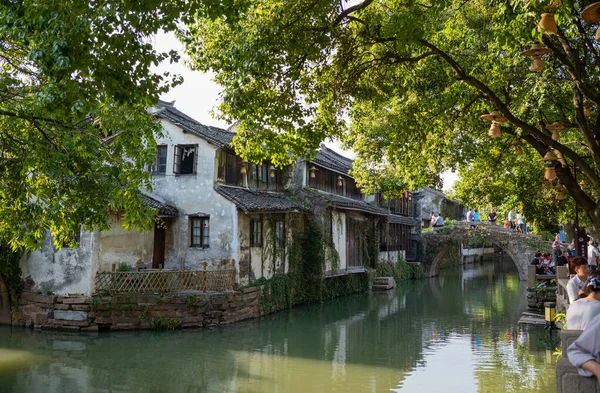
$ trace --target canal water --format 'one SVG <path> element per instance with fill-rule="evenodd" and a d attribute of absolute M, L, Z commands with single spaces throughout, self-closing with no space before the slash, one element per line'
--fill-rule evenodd
<path fill-rule="evenodd" d="M 0 328 L 0 391 L 26 393 L 113 392 L 279 392 L 286 393 L 349 392 L 454 393 L 555 392 L 555 382 L 552 350 L 544 329 L 520 326 L 516 323 L 526 307 L 525 288 L 510 262 L 479 265 L 465 270 L 459 269 L 444 272 L 439 278 L 403 283 L 397 291 L 354 295 L 324 304 L 302 307 L 254 321 L 211 330 L 189 330 L 169 332 L 130 332 L 87 335 L 5 328 Z"/>

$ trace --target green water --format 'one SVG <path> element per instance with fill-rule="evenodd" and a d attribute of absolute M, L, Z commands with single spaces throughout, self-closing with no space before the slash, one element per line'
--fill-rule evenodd
<path fill-rule="evenodd" d="M 0 392 L 54 393 L 83 392 L 304 392 L 417 392 L 421 393 L 516 392 L 553 392 L 555 388 L 553 359 L 546 347 L 546 335 L 542 328 L 522 328 L 516 323 L 526 306 L 524 288 L 516 273 L 504 273 L 513 267 L 490 263 L 471 270 L 450 272 L 437 279 L 405 283 L 396 292 L 359 294 L 328 303 L 298 308 L 256 321 L 210 330 L 190 330 L 170 332 L 141 332 L 88 335 L 4 328 L 0 329 Z"/>

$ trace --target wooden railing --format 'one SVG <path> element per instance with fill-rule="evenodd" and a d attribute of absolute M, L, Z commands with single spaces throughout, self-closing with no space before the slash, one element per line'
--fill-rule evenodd
<path fill-rule="evenodd" d="M 95 279 L 95 292 L 98 293 L 106 292 L 111 294 L 124 293 L 141 293 L 170 292 L 186 290 L 200 290 L 204 291 L 208 290 L 217 291 L 232 289 L 235 283 L 236 269 L 179 271 L 175 270 L 159 270 L 132 272 L 98 272 Z"/>

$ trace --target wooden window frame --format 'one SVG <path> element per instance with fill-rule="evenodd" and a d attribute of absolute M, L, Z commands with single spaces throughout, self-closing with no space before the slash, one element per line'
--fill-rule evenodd
<path fill-rule="evenodd" d="M 182 175 L 180 176 L 189 175 L 194 175 L 197 173 L 198 153 L 198 144 L 182 144 L 174 146 L 174 151 L 173 173 L 176 175 Z M 182 157 L 184 149 L 188 149 L 193 147 L 194 151 L 194 156 L 192 166 L 192 173 L 181 173 L 181 169 Z"/>
<path fill-rule="evenodd" d="M 262 218 L 254 218 L 250 219 L 250 247 L 262 247 L 263 243 L 263 223 Z M 256 224 L 257 228 L 254 228 Z M 258 231 L 255 229 L 259 229 Z"/>
<path fill-rule="evenodd" d="M 210 242 L 210 216 L 190 216 L 190 247 L 197 248 L 209 248 Z M 194 229 L 200 229 L 200 235 L 194 235 Z M 203 224 L 206 222 L 206 226 Z M 195 225 L 198 224 L 198 226 Z"/>
<path fill-rule="evenodd" d="M 285 218 L 283 218 L 274 220 L 274 231 L 275 249 L 279 251 L 280 250 L 285 250 L 286 246 L 286 241 L 285 222 Z M 281 238 L 280 235 L 280 228 L 281 230 Z"/>

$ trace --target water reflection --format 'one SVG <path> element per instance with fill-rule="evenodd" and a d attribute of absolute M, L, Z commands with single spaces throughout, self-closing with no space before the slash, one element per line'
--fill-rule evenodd
<path fill-rule="evenodd" d="M 0 329 L 0 349 L 24 351 L 34 356 L 25 361 L 26 368 L 0 369 L 0 386 L 14 392 L 390 392 L 416 392 L 426 388 L 428 392 L 548 392 L 554 387 L 554 365 L 546 363 L 545 332 L 517 326 L 516 321 L 526 306 L 524 288 L 512 266 L 496 263 L 464 271 L 455 271 L 435 279 L 404 284 L 396 292 L 358 295 L 324 304 L 304 307 L 252 322 L 215 330 L 167 332 L 144 332 L 92 335 L 80 335 Z"/>

